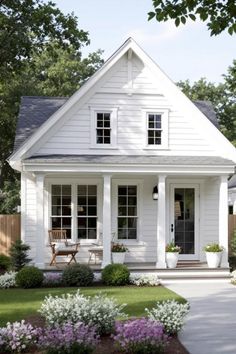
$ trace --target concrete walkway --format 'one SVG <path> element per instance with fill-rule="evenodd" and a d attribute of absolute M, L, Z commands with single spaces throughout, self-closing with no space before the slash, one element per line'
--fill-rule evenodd
<path fill-rule="evenodd" d="M 236 354 L 236 286 L 230 285 L 229 280 L 223 281 L 193 281 L 189 282 L 177 283 L 166 283 L 165 286 L 179 294 L 185 298 L 190 302 L 191 309 L 186 321 L 184 328 L 179 337 L 182 343 L 191 354 Z"/>

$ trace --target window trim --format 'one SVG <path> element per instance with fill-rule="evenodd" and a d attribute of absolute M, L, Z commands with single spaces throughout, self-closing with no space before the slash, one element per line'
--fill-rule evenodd
<path fill-rule="evenodd" d="M 113 190 L 112 192 L 114 196 L 114 201 L 113 208 L 114 206 L 114 211 L 112 214 L 112 226 L 116 233 L 116 239 L 115 241 L 124 243 L 128 246 L 131 245 L 135 245 L 139 244 L 142 239 L 142 220 L 143 212 L 142 214 L 143 198 L 143 180 L 139 179 L 114 179 L 113 182 Z M 118 186 L 122 186 L 123 185 L 136 185 L 137 187 L 137 238 L 135 239 L 118 239 L 117 231 L 118 229 Z"/>
<path fill-rule="evenodd" d="M 46 211 L 48 216 L 47 221 L 45 220 L 45 228 L 50 230 L 51 226 L 51 206 L 52 208 L 51 199 L 52 195 L 51 194 L 52 189 L 52 185 L 58 185 L 56 184 L 67 185 L 71 185 L 71 216 L 72 220 L 71 225 L 71 241 L 76 242 L 80 241 L 80 245 L 90 245 L 95 242 L 98 242 L 102 229 L 102 183 L 101 179 L 95 178 L 86 178 L 88 179 L 82 178 L 64 178 L 50 177 L 46 180 L 45 184 L 47 191 L 47 202 Z M 97 239 L 78 239 L 77 236 L 77 185 L 97 185 Z"/>
<path fill-rule="evenodd" d="M 90 148 L 103 149 L 112 149 L 116 148 L 117 144 L 117 120 L 118 108 L 116 107 L 101 106 L 91 107 L 90 106 L 91 122 L 91 132 L 90 130 L 91 137 L 91 141 Z M 110 144 L 98 144 L 97 141 L 97 114 L 100 113 L 109 113 L 110 115 Z"/>
<path fill-rule="evenodd" d="M 169 109 L 165 109 L 152 108 L 148 109 L 143 109 L 143 113 L 145 125 L 145 138 L 144 149 L 151 150 L 159 150 L 168 149 L 169 131 Z M 161 135 L 161 144 L 152 144 L 154 145 L 148 144 L 148 133 L 149 129 L 148 124 L 148 118 L 150 114 L 159 115 L 161 115 L 162 134 Z"/>

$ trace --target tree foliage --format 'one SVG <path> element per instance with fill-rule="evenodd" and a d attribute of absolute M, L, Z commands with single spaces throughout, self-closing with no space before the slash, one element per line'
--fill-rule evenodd
<path fill-rule="evenodd" d="M 21 96 L 33 95 L 68 96 L 74 93 L 103 63 L 100 49 L 96 52 L 89 54 L 87 58 L 82 58 L 82 47 L 90 44 L 88 33 L 78 28 L 78 19 L 74 14 L 64 15 L 53 3 L 40 0 L 0 0 L 0 120 L 0 133 L 1 137 L 0 154 L 0 213 L 14 213 L 14 208 L 18 203 L 19 193 L 15 198 L 13 193 L 18 190 L 19 174 L 12 170 L 6 160 L 13 150 L 16 122 Z M 14 199 L 17 204 L 13 207 Z"/>
<path fill-rule="evenodd" d="M 218 35 L 223 31 L 227 29 L 230 35 L 236 33 L 236 5 L 235 0 L 152 0 L 154 9 L 155 10 L 148 13 L 148 19 L 150 20 L 154 18 L 159 22 L 166 21 L 170 19 L 175 20 L 175 25 L 178 26 L 181 24 L 185 24 L 189 19 L 195 21 L 198 17 L 202 21 L 207 23 L 208 30 L 210 31 L 211 35 Z"/>
<path fill-rule="evenodd" d="M 236 60 L 234 63 L 235 67 L 234 69 L 230 67 L 223 83 L 217 84 L 207 82 L 205 78 L 200 79 L 200 80 L 193 83 L 193 85 L 190 84 L 189 80 L 183 81 L 178 82 L 177 84 L 186 95 L 192 100 L 204 100 L 211 101 L 214 107 L 220 126 L 222 132 L 236 147 L 236 106 L 235 101 L 234 90 L 236 90 L 236 75 L 234 83 L 233 78 L 236 73 Z M 232 83 L 231 88 L 228 81 Z"/>

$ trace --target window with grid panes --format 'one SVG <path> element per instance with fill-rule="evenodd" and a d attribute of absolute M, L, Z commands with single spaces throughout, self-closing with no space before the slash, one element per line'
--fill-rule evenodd
<path fill-rule="evenodd" d="M 148 145 L 161 145 L 162 143 L 162 115 L 160 114 L 149 113 L 147 119 L 148 117 Z"/>
<path fill-rule="evenodd" d="M 72 202 L 71 195 L 71 185 L 52 185 L 51 190 L 51 228 L 54 229 L 65 229 L 66 231 L 67 238 L 71 238 L 71 228 L 72 222 L 71 203 Z"/>
<path fill-rule="evenodd" d="M 118 239 L 137 239 L 137 223 L 138 219 L 137 212 L 137 186 L 133 185 L 123 185 L 118 187 Z"/>
<path fill-rule="evenodd" d="M 97 113 L 96 120 L 96 140 L 97 144 L 110 144 L 111 142 L 111 114 L 109 113 Z"/>
<path fill-rule="evenodd" d="M 96 239 L 97 237 L 97 185 L 78 185 L 77 188 L 77 235 L 79 239 Z"/>

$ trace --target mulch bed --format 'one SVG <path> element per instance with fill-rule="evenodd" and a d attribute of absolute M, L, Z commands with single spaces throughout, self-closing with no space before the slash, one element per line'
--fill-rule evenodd
<path fill-rule="evenodd" d="M 115 348 L 114 347 L 114 343 L 110 336 L 103 336 L 100 343 L 96 349 L 95 353 L 98 354 L 123 354 Z M 165 354 L 189 354 L 189 353 L 181 343 L 178 339 L 177 337 L 172 337 L 170 340 L 168 345 L 164 353 Z M 34 315 L 36 316 L 31 316 L 26 319 L 26 322 L 28 322 L 37 327 L 44 327 L 45 323 L 44 318 L 38 315 Z M 36 352 L 33 354 L 43 354 L 43 352 Z"/>

